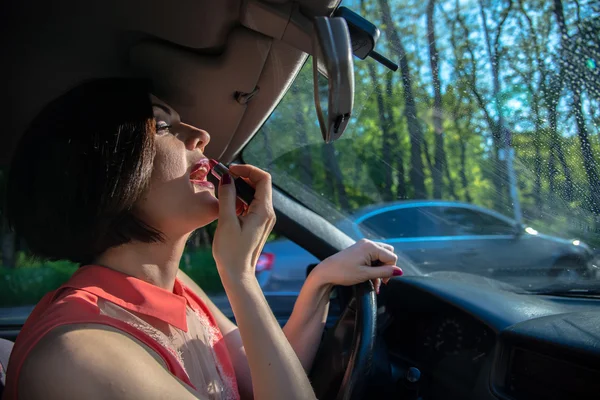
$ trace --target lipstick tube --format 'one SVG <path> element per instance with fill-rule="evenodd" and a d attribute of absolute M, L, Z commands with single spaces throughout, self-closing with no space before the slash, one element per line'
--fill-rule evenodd
<path fill-rule="evenodd" d="M 223 164 L 214 160 L 211 160 L 211 165 L 212 167 L 210 173 L 206 178 L 217 188 L 222 177 L 225 173 L 229 173 L 235 186 L 237 198 L 248 207 L 254 198 L 255 189 L 240 177 L 237 176 L 231 173 L 227 167 Z"/>

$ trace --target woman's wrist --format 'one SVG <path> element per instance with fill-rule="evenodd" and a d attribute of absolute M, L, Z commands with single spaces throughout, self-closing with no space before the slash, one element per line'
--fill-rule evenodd
<path fill-rule="evenodd" d="M 327 295 L 329 295 L 334 286 L 332 282 L 327 278 L 327 274 L 324 272 L 321 264 L 319 264 L 311 271 L 306 280 L 304 286 L 310 287 L 313 290 L 320 292 L 326 292 Z"/>
<path fill-rule="evenodd" d="M 247 286 L 250 282 L 256 281 L 256 277 L 253 268 L 248 267 L 241 269 L 241 273 L 239 268 L 230 268 L 225 266 L 221 266 L 217 265 L 217 269 L 222 282 L 224 286 Z"/>

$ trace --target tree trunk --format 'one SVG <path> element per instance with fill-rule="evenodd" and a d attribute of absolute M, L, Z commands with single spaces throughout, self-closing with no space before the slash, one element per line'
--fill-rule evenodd
<path fill-rule="evenodd" d="M 466 55 L 471 65 L 470 71 L 466 76 L 464 71 L 466 68 L 457 68 L 456 72 L 461 79 L 465 79 L 468 87 L 482 113 L 492 135 L 493 152 L 492 157 L 493 162 L 491 179 L 497 194 L 494 198 L 494 206 L 498 209 L 503 206 L 504 190 L 505 186 L 502 182 L 507 182 L 505 165 L 499 158 L 500 140 L 500 135 L 501 129 L 494 117 L 487 108 L 489 101 L 482 95 L 477 86 L 478 79 L 477 68 L 477 59 L 478 59 L 469 40 L 471 33 L 470 29 L 461 16 L 459 2 L 455 2 L 456 16 L 455 22 L 461 27 L 462 32 L 456 35 L 453 28 L 450 39 L 456 59 L 459 60 Z M 492 52 L 491 39 L 489 39 L 489 33 L 486 22 L 483 33 L 487 33 L 486 42 L 489 55 Z M 456 39 L 458 37 L 464 38 L 465 48 L 459 48 Z M 484 19 L 485 21 L 485 12 L 483 12 Z"/>
<path fill-rule="evenodd" d="M 528 24 L 529 35 L 528 39 L 533 45 L 534 53 L 525 55 L 528 61 L 527 63 L 530 67 L 527 73 L 522 75 L 524 80 L 527 84 L 528 91 L 532 99 L 532 110 L 534 117 L 534 126 L 535 136 L 533 140 L 535 154 L 534 158 L 535 170 L 535 175 L 533 192 L 534 202 L 538 211 L 541 211 L 543 206 L 542 197 L 542 174 L 543 169 L 541 149 L 542 145 L 542 139 L 548 131 L 543 127 L 540 106 L 543 97 L 539 97 L 541 92 L 542 96 L 546 91 L 546 81 L 547 75 L 540 49 L 533 21 L 526 11 L 523 4 L 522 0 L 520 0 L 518 5 L 520 11 L 525 18 Z M 537 83 L 537 88 L 534 84 L 534 78 L 535 72 L 534 65 L 537 66 L 537 71 L 539 75 Z"/>
<path fill-rule="evenodd" d="M 460 106 L 463 100 L 463 94 L 461 93 L 455 101 L 453 106 L 451 107 L 452 119 L 459 138 L 459 159 L 460 163 L 459 174 L 461 185 L 465 193 L 465 200 L 468 202 L 472 202 L 472 198 L 469 192 L 468 178 L 466 172 L 466 159 L 467 143 L 465 131 L 472 132 L 471 127 L 469 122 L 467 120 L 467 129 L 463 129 L 460 122 Z M 468 114 L 468 118 L 472 117 Z"/>
<path fill-rule="evenodd" d="M 343 180 L 343 175 L 335 152 L 334 143 L 323 143 L 322 148 L 323 155 L 327 172 L 333 175 L 331 179 L 333 183 L 333 188 L 337 197 L 338 203 L 341 208 L 346 211 L 351 209 L 347 196 Z"/>
<path fill-rule="evenodd" d="M 566 160 L 562 146 L 561 140 L 557 133 L 555 137 L 557 141 L 555 147 L 556 151 L 565 179 L 565 186 L 563 190 L 564 197 L 568 201 L 572 201 L 574 193 L 574 186 L 569 167 Z"/>
<path fill-rule="evenodd" d="M 528 85 L 530 93 L 532 97 L 532 109 L 534 117 L 534 131 L 535 137 L 533 138 L 533 142 L 535 154 L 534 159 L 534 175 L 535 173 L 533 193 L 535 205 L 538 210 L 541 210 L 543 205 L 542 200 L 542 157 L 541 153 L 542 139 L 546 131 L 542 126 L 542 118 L 540 114 L 539 97 L 532 85 Z"/>
<path fill-rule="evenodd" d="M 392 138 L 390 117 L 386 111 L 384 98 L 378 79 L 376 72 L 375 67 L 372 63 L 367 63 L 369 74 L 372 80 L 377 102 L 379 118 L 378 119 L 380 128 L 382 132 L 382 152 L 381 152 L 384 162 L 392 164 L 392 148 L 394 144 Z M 392 177 L 393 168 L 384 168 L 383 175 L 383 187 L 380 188 L 380 193 L 385 201 L 391 201 L 393 197 L 392 190 L 392 186 L 393 182 Z"/>
<path fill-rule="evenodd" d="M 401 199 L 407 199 L 407 191 L 405 177 L 405 172 L 404 168 L 403 159 L 399 153 L 395 159 L 396 163 L 396 170 L 398 175 L 397 179 L 398 183 L 396 190 L 396 194 L 395 198 L 396 200 Z"/>
<path fill-rule="evenodd" d="M 460 150 L 460 173 L 461 183 L 465 192 L 465 200 L 470 203 L 472 199 L 468 189 L 469 185 L 468 186 L 468 181 L 466 173 L 466 142 L 463 138 L 459 132 Z"/>
<path fill-rule="evenodd" d="M 439 73 L 439 63 L 438 65 L 439 56 L 436 44 L 435 26 L 434 19 L 435 0 L 429 0 L 427 8 L 427 35 L 429 46 L 429 55 L 434 95 L 433 118 L 435 143 L 434 163 L 434 167 L 432 171 L 433 187 L 433 197 L 437 199 L 442 198 L 443 188 L 443 182 L 442 175 L 443 171 L 447 169 L 444 164 L 446 158 L 444 149 L 443 114 L 441 88 L 441 83 Z M 449 172 L 447 175 L 450 180 Z"/>
<path fill-rule="evenodd" d="M 501 17 L 500 21 L 497 24 L 494 38 L 492 38 L 488 27 L 486 11 L 483 5 L 483 0 L 479 0 L 479 6 L 487 52 L 488 54 L 492 80 L 493 102 L 497 117 L 495 122 L 492 127 L 492 137 L 494 146 L 497 151 L 503 148 L 507 150 L 511 147 L 504 132 L 504 124 L 500 94 L 501 89 L 499 72 L 500 66 L 500 37 L 502 33 L 503 25 L 512 6 L 512 1 L 509 0 L 509 5 Z M 493 177 L 494 185 L 497 191 L 495 198 L 496 202 L 496 208 L 502 207 L 506 207 L 508 195 L 508 176 L 505 162 L 496 157 L 495 169 Z"/>
<path fill-rule="evenodd" d="M 2 254 L 2 265 L 6 268 L 15 268 L 16 264 L 16 260 L 15 247 L 16 237 L 15 233 L 10 230 L 6 218 L 1 217 L 2 219 L 2 246 L 1 250 Z"/>
<path fill-rule="evenodd" d="M 395 168 L 397 175 L 397 185 L 394 199 L 407 199 L 407 192 L 404 163 L 404 157 L 402 149 L 398 144 L 400 140 L 399 133 L 397 129 L 397 124 L 395 123 L 391 105 L 394 101 L 389 101 L 385 103 L 389 122 L 391 127 L 390 132 L 390 136 L 393 143 L 393 159 L 395 162 Z M 393 74 L 388 73 L 386 81 L 386 94 L 390 99 L 395 99 L 394 95 Z"/>
<path fill-rule="evenodd" d="M 590 207 L 595 214 L 600 214 L 600 200 L 599 179 L 593 152 L 589 138 L 582 108 L 581 93 L 581 89 L 573 87 L 573 112 L 575 117 L 582 156 L 585 170 L 589 185 L 589 194 L 591 201 Z"/>
<path fill-rule="evenodd" d="M 446 180 L 448 184 L 447 183 L 448 190 L 450 195 L 453 199 L 458 200 L 458 197 L 455 191 L 455 187 L 454 182 L 451 176 L 450 171 L 447 160 L 444 160 L 444 168 Z"/>
<path fill-rule="evenodd" d="M 590 209 L 596 214 L 600 214 L 600 194 L 597 189 L 598 185 L 598 175 L 593 153 L 585 123 L 581 98 L 582 94 L 582 90 L 576 79 L 572 79 L 571 75 L 564 73 L 563 68 L 568 64 L 566 43 L 569 38 L 564 15 L 563 5 L 561 0 L 554 0 L 554 12 L 560 32 L 561 52 L 561 57 L 560 68 L 566 79 L 573 95 L 573 100 L 572 109 L 575 117 L 584 167 L 589 185 Z"/>
<path fill-rule="evenodd" d="M 431 171 L 433 170 L 434 166 L 430 155 L 428 143 L 426 139 L 424 137 L 423 142 L 423 150 L 428 167 Z"/>
<path fill-rule="evenodd" d="M 410 167 L 409 173 L 410 181 L 414 190 L 414 198 L 427 198 L 424 180 L 423 162 L 421 153 L 423 144 L 423 132 L 418 120 L 415 100 L 412 88 L 412 79 L 409 67 L 407 55 L 399 35 L 391 18 L 391 13 L 389 4 L 387 0 L 378 0 L 382 13 L 382 17 L 385 28 L 385 32 L 392 50 L 398 59 L 402 78 L 404 102 L 405 102 L 404 113 L 407 123 L 411 146 Z"/>
<path fill-rule="evenodd" d="M 301 154 L 300 159 L 300 181 L 307 186 L 311 186 L 313 181 L 312 178 L 312 157 L 310 149 L 308 146 L 307 133 L 308 122 L 306 118 L 306 115 L 301 107 L 298 108 L 295 114 L 295 120 L 297 124 L 297 128 L 296 131 Z M 296 86 L 292 85 L 291 89 L 294 96 L 302 96 L 302 94 Z M 300 102 L 302 105 L 304 102 Z"/>

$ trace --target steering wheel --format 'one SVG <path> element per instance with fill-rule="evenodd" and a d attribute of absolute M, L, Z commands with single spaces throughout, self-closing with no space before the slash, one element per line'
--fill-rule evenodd
<path fill-rule="evenodd" d="M 309 377 L 318 399 L 325 400 L 359 400 L 364 398 L 366 384 L 371 366 L 376 334 L 377 307 L 373 284 L 368 281 L 352 287 L 352 297 L 333 328 L 327 332 L 322 341 Z"/>

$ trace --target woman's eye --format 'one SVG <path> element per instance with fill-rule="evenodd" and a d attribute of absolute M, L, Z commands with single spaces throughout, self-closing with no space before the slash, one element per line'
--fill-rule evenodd
<path fill-rule="evenodd" d="M 171 127 L 171 125 L 168 125 L 166 122 L 162 121 L 157 121 L 156 124 L 156 131 L 159 132 L 164 132 L 168 131 Z"/>

